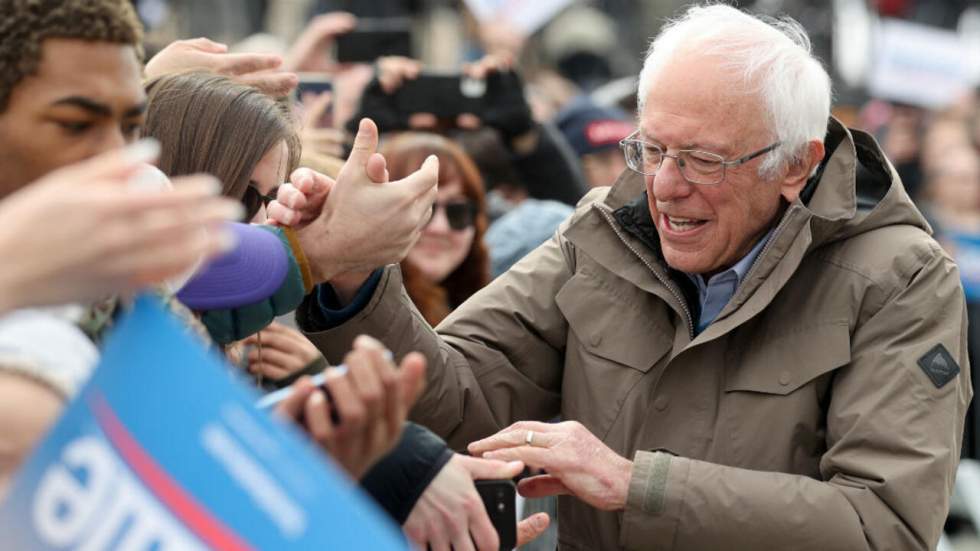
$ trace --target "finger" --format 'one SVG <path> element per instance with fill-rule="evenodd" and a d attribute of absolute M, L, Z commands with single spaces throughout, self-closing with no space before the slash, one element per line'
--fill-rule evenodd
<path fill-rule="evenodd" d="M 524 466 L 521 461 L 501 461 L 465 456 L 460 456 L 459 458 L 462 466 L 467 469 L 473 479 L 507 479 L 515 477 L 522 472 Z"/>
<path fill-rule="evenodd" d="M 336 426 L 337 438 L 346 441 L 350 439 L 364 436 L 359 434 L 366 421 L 366 409 L 351 381 L 350 372 L 344 375 L 328 377 L 323 385 L 329 390 L 333 405 L 340 423 Z"/>
<path fill-rule="evenodd" d="M 273 201 L 266 208 L 267 221 L 274 222 L 284 226 L 291 226 L 300 222 L 301 218 L 301 214 L 297 211 L 286 207 L 277 201 Z"/>
<path fill-rule="evenodd" d="M 475 551 L 469 532 L 464 531 L 463 533 L 454 536 L 451 543 L 453 551 Z"/>
<path fill-rule="evenodd" d="M 522 479 L 518 484 L 518 490 L 521 495 L 528 498 L 543 497 L 559 495 L 565 495 L 571 493 L 563 482 L 555 476 L 549 475 L 539 475 Z"/>
<path fill-rule="evenodd" d="M 398 371 L 402 396 L 402 404 L 406 409 L 410 409 L 421 393 L 425 385 L 426 360 L 424 355 L 418 352 L 414 352 L 407 355 L 403 358 Z"/>
<path fill-rule="evenodd" d="M 261 353 L 257 350 L 250 351 L 248 357 L 250 362 L 261 362 L 275 366 L 279 369 L 292 373 L 297 372 L 306 365 L 292 353 L 266 347 L 264 343 Z"/>
<path fill-rule="evenodd" d="M 244 53 L 236 53 L 222 56 L 218 72 L 232 76 L 240 76 L 252 73 L 274 69 L 280 66 L 283 61 L 280 56 L 272 54 Z"/>
<path fill-rule="evenodd" d="M 304 104 L 306 107 L 303 119 L 303 126 L 307 128 L 315 128 L 319 127 L 330 107 L 333 100 L 333 95 L 329 90 L 315 95 L 312 99 L 308 101 L 304 98 Z"/>
<path fill-rule="evenodd" d="M 291 420 L 298 419 L 305 406 L 307 399 L 316 388 L 311 382 L 309 377 L 302 377 L 292 385 L 292 393 L 279 403 L 275 409 L 276 413 Z"/>
<path fill-rule="evenodd" d="M 294 372 L 267 363 L 263 363 L 249 363 L 249 372 L 255 374 L 260 374 L 263 376 L 273 380 L 278 380 L 286 378 Z"/>
<path fill-rule="evenodd" d="M 386 160 L 380 153 L 375 153 L 370 157 L 366 166 L 366 172 L 371 181 L 375 183 L 386 183 L 388 180 L 388 171 L 386 165 Z"/>
<path fill-rule="evenodd" d="M 159 142 L 153 139 L 144 139 L 122 149 L 116 149 L 81 162 L 75 165 L 50 172 L 45 180 L 65 180 L 84 181 L 103 180 L 107 183 L 113 183 L 117 185 L 128 185 L 128 178 L 134 175 L 145 163 L 154 163 L 159 155 L 160 147 Z"/>
<path fill-rule="evenodd" d="M 521 446 L 517 447 L 505 448 L 484 453 L 482 457 L 502 461 L 520 461 L 533 468 L 541 468 L 547 470 L 553 470 L 556 458 L 555 453 L 548 449 L 528 446 Z"/>
<path fill-rule="evenodd" d="M 528 433 L 533 434 L 531 445 L 539 447 L 548 447 L 554 444 L 555 437 L 552 433 L 554 432 L 554 425 L 549 423 L 531 422 L 519 422 L 489 437 L 470 443 L 466 449 L 473 455 L 480 455 L 493 450 L 503 448 L 527 445 Z"/>
<path fill-rule="evenodd" d="M 287 95 L 298 85 L 299 81 L 298 76 L 294 73 L 277 71 L 272 72 L 248 73 L 235 77 L 238 81 L 258 89 L 266 95 L 274 97 L 282 97 Z"/>
<path fill-rule="evenodd" d="M 430 155 L 423 163 L 421 167 L 416 171 L 402 179 L 395 182 L 397 184 L 409 187 L 418 196 L 422 196 L 429 192 L 434 192 L 438 184 L 439 164 L 438 156 Z"/>
<path fill-rule="evenodd" d="M 490 519 L 481 499 L 477 497 L 475 501 L 474 511 L 471 511 L 469 531 L 476 548 L 482 551 L 499 551 L 500 545 L 499 536 Z"/>
<path fill-rule="evenodd" d="M 371 350 L 365 350 L 363 344 L 360 349 L 356 348 L 344 358 L 349 370 L 348 375 L 356 392 L 364 406 L 367 423 L 373 423 L 381 418 L 381 413 L 383 406 L 383 386 Z M 355 344 L 367 342 L 366 337 L 362 336 L 355 340 Z"/>
<path fill-rule="evenodd" d="M 205 37 L 197 37 L 199 38 L 190 39 L 182 41 L 178 41 L 189 45 L 199 50 L 211 53 L 225 53 L 228 49 L 227 45 L 213 41 Z"/>
<path fill-rule="evenodd" d="M 363 170 L 366 166 L 369 159 L 376 151 L 379 137 L 377 127 L 373 121 L 369 118 L 365 118 L 360 121 L 357 133 L 355 136 L 351 153 L 341 172 L 343 173 L 351 169 Z"/>
<path fill-rule="evenodd" d="M 479 129 L 482 125 L 481 119 L 476 115 L 469 113 L 464 113 L 457 116 L 457 126 L 461 128 L 470 130 Z"/>
<path fill-rule="evenodd" d="M 517 528 L 517 548 L 521 547 L 530 542 L 536 539 L 544 533 L 550 524 L 550 518 L 546 512 L 539 512 L 519 522 Z"/>
<path fill-rule="evenodd" d="M 307 199 L 307 195 L 298 188 L 290 184 L 286 183 L 281 185 L 277 195 L 276 201 L 283 205 L 283 206 L 292 210 L 301 210 L 306 207 Z"/>
<path fill-rule="evenodd" d="M 310 395 L 305 404 L 305 422 L 308 432 L 314 440 L 333 454 L 335 441 L 333 437 L 335 433 L 330 418 L 330 405 L 326 399 L 322 391 L 317 390 Z"/>

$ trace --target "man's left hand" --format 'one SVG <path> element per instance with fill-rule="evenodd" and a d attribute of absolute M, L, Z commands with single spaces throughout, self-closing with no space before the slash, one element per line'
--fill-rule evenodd
<path fill-rule="evenodd" d="M 469 452 L 476 456 L 507 461 L 521 460 L 528 466 L 545 470 L 547 474 L 525 478 L 517 487 L 524 497 L 539 497 L 551 495 L 570 494 L 601 510 L 619 511 L 625 508 L 633 462 L 614 452 L 578 422 L 570 421 L 555 424 L 529 421 L 516 423 L 492 436 L 472 443 L 468 447 Z"/>

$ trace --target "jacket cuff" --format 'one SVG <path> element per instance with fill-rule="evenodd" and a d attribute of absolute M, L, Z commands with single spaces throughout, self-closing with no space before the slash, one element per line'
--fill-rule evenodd
<path fill-rule="evenodd" d="M 401 438 L 395 448 L 368 471 L 361 483 L 363 488 L 399 525 L 404 523 L 417 501 L 432 481 L 453 456 L 453 452 L 448 448 L 444 441 L 426 428 L 410 422 L 405 425 Z"/>
<path fill-rule="evenodd" d="M 620 536 L 620 543 L 625 549 L 668 550 L 673 548 L 690 465 L 686 458 L 677 457 L 666 451 L 637 451 L 633 460 L 633 470 L 631 476 Z"/>
<path fill-rule="evenodd" d="M 341 364 L 344 356 L 351 349 L 354 339 L 361 334 L 368 334 L 384 342 L 388 332 L 406 316 L 412 316 L 401 302 L 402 282 L 398 265 L 392 265 L 376 273 L 378 280 L 373 292 L 368 297 L 366 305 L 358 311 L 352 313 L 350 318 L 338 325 L 337 318 L 328 319 L 320 301 L 319 293 L 313 293 L 305 298 L 296 315 L 297 324 L 304 333 L 317 347 L 331 364 Z"/>
<path fill-rule="evenodd" d="M 304 295 L 311 292 L 315 284 L 313 280 L 312 274 L 309 262 L 298 240 L 295 230 L 289 227 L 281 228 L 291 250 L 301 273 L 304 289 Z"/>

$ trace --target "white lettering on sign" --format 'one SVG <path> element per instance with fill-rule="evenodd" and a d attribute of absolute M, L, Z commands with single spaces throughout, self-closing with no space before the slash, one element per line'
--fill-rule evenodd
<path fill-rule="evenodd" d="M 52 547 L 70 547 L 79 551 L 99 551 L 107 549 L 122 551 L 144 551 L 152 548 L 161 551 L 206 551 L 205 547 L 177 521 L 143 486 L 121 462 L 106 442 L 96 436 L 84 436 L 69 443 L 62 452 L 61 462 L 50 465 L 40 479 L 32 510 L 34 524 L 41 542 Z"/>

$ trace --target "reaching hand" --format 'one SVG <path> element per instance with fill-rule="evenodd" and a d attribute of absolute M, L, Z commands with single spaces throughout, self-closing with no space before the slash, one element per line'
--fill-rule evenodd
<path fill-rule="evenodd" d="M 307 226 L 321 215 L 326 199 L 335 182 L 332 178 L 308 168 L 298 168 L 290 176 L 290 182 L 281 185 L 278 190 L 276 200 L 270 203 L 267 209 L 268 222 L 297 229 Z"/>
<path fill-rule="evenodd" d="M 298 237 L 311 266 L 315 282 L 331 281 L 343 299 L 351 289 L 355 291 L 373 269 L 401 261 L 417 240 L 431 213 L 431 207 L 436 195 L 439 165 L 436 156 L 430 156 L 417 171 L 398 181 L 389 182 L 385 158 L 377 153 L 378 130 L 372 121 L 366 119 L 361 121 L 352 152 L 326 197 L 322 210 L 316 219 L 297 230 Z M 342 274 L 358 274 L 341 285 L 335 279 Z"/>
<path fill-rule="evenodd" d="M 311 384 L 309 378 L 302 378 L 293 385 L 294 392 L 276 407 L 276 411 L 285 417 L 299 422 L 314 440 L 355 479 L 359 479 L 380 458 L 389 452 L 399 440 L 408 411 L 417 398 L 424 384 L 425 360 L 421 354 L 413 353 L 404 357 L 398 370 L 386 357 L 382 345 L 371 337 L 361 336 L 355 340 L 353 349 L 344 359 L 348 372 L 328 377 L 324 385 L 330 396 Z"/>
<path fill-rule="evenodd" d="M 245 339 L 245 344 L 254 345 L 247 358 L 249 372 L 261 375 L 272 380 L 282 380 L 302 370 L 321 356 L 317 348 L 300 332 L 277 322 L 273 322 L 260 332 Z"/>
<path fill-rule="evenodd" d="M 488 458 L 510 461 L 523 461 L 530 467 L 545 469 L 548 474 L 523 479 L 518 486 L 520 493 L 527 497 L 539 497 L 551 495 L 570 494 L 601 510 L 622 510 L 625 506 L 633 462 L 618 455 L 578 422 L 546 423 L 526 421 L 516 423 L 492 436 L 468 445 L 470 453 Z"/>
<path fill-rule="evenodd" d="M 403 527 L 406 536 L 420 549 L 425 550 L 428 545 L 434 551 L 447 551 L 451 548 L 456 551 L 496 551 L 500 548 L 499 537 L 491 522 L 473 482 L 480 479 L 509 479 L 520 473 L 524 465 L 519 462 L 494 461 L 455 454 L 427 487 L 412 510 Z M 518 546 L 524 545 L 541 535 L 547 528 L 550 521 L 546 513 L 539 513 L 518 523 Z"/>
<path fill-rule="evenodd" d="M 279 97 L 287 95 L 299 83 L 296 74 L 279 70 L 283 60 L 277 55 L 242 53 L 230 54 L 226 45 L 215 42 L 205 38 L 174 41 L 146 63 L 145 72 L 147 79 L 157 78 L 166 74 L 192 70 L 203 70 L 227 76 L 254 87 L 271 96 Z"/>
<path fill-rule="evenodd" d="M 337 36 L 351 31 L 356 27 L 357 19 L 352 14 L 344 12 L 332 12 L 314 17 L 293 44 L 286 56 L 286 68 L 291 71 L 308 72 L 323 72 L 330 73 L 336 70 L 338 64 L 328 56 L 329 45 L 335 40 Z"/>
<path fill-rule="evenodd" d="M 174 191 L 136 189 L 129 183 L 145 163 L 155 158 L 155 152 L 145 153 L 146 145 L 138 145 L 131 148 L 113 151 L 57 171 L 5 198 L 0 204 L 0 216 L 5 222 L 0 228 L 0 251 L 6 259 L 17 259 L 0 270 L 0 311 L 31 305 L 45 305 L 101 298 L 114 293 L 125 293 L 160 283 L 189 269 L 202 259 L 210 258 L 233 247 L 232 236 L 221 227 L 221 222 L 242 217 L 242 208 L 236 201 L 218 196 L 221 186 L 210 177 L 198 176 L 174 179 Z"/>

